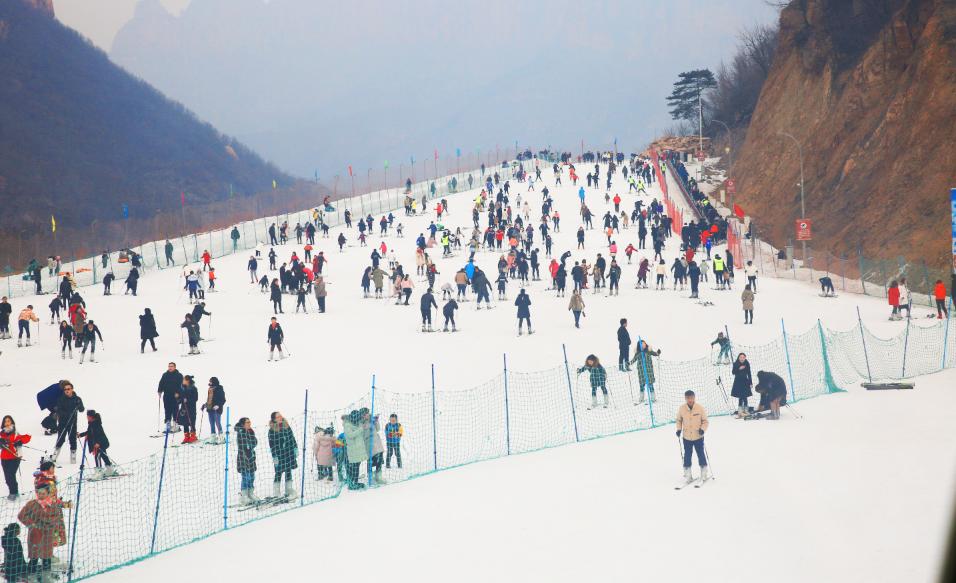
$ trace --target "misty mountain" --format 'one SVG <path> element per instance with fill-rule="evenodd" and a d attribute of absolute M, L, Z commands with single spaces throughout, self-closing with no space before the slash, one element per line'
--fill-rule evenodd
<path fill-rule="evenodd" d="M 297 0 L 196 0 L 178 17 L 171 17 L 157 0 L 142 0 L 132 20 L 117 34 L 110 57 L 272 159 L 302 176 L 342 174 L 347 164 L 380 166 L 384 160 L 422 159 L 436 148 L 448 155 L 460 146 L 464 153 L 512 145 L 557 146 L 577 150 L 582 138 L 589 144 L 610 147 L 617 136 L 622 148 L 637 149 L 670 123 L 662 105 L 672 78 L 682 66 L 713 65 L 733 48 L 733 32 L 756 19 L 773 17 L 773 10 L 754 0 L 754 10 L 741 14 L 738 1 L 720 0 L 703 6 L 687 0 L 658 4 L 609 3 L 591 6 L 566 1 L 513 3 L 502 0 L 454 3 L 426 0 L 410 3 L 331 3 Z M 693 42 L 683 42 L 674 30 L 705 22 L 714 34 L 697 35 Z"/>

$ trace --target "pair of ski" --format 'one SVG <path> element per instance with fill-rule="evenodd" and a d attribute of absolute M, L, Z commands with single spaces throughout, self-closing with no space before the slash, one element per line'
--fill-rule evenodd
<path fill-rule="evenodd" d="M 291 502 L 292 498 L 285 496 L 276 497 L 270 496 L 258 500 L 258 501 L 251 504 L 240 504 L 236 506 L 238 512 L 242 512 L 247 511 L 252 509 L 259 510 Z"/>
<path fill-rule="evenodd" d="M 713 479 L 713 476 L 709 476 L 705 479 L 697 478 L 690 481 L 683 481 L 679 483 L 675 486 L 675 490 L 681 490 L 690 485 L 692 485 L 696 488 L 702 488 L 703 484 Z"/>

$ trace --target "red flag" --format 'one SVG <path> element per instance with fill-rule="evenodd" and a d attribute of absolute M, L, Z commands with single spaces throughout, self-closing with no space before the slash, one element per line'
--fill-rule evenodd
<path fill-rule="evenodd" d="M 437 149 L 435 149 L 434 152 L 434 159 L 437 160 L 438 160 L 439 157 Z"/>
<path fill-rule="evenodd" d="M 350 178 L 351 177 L 353 176 L 353 172 L 352 167 L 351 165 L 348 165 L 348 170 Z"/>
<path fill-rule="evenodd" d="M 736 216 L 741 219 L 744 219 L 745 215 L 744 211 L 739 205 L 735 203 L 733 206 L 733 211 Z"/>
<path fill-rule="evenodd" d="M 185 192 L 183 191 L 181 191 L 181 204 L 184 208 L 185 204 Z"/>

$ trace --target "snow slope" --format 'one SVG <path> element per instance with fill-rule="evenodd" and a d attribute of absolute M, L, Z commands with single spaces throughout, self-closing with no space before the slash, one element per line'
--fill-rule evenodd
<path fill-rule="evenodd" d="M 358 280 L 379 237 L 371 237 L 367 248 L 357 246 L 355 230 L 344 253 L 336 251 L 337 228 L 315 248 L 327 253 L 328 314 L 293 315 L 294 298 L 287 296 L 281 320 L 293 357 L 278 363 L 267 363 L 266 329 L 272 310 L 267 297 L 249 282 L 244 254 L 216 260 L 219 292 L 207 294 L 207 307 L 215 316 L 204 320 L 203 356 L 182 358 L 179 325 L 188 306 L 177 270 L 149 271 L 140 282 L 140 296 L 99 296 L 97 287 L 81 290 L 106 339 L 95 365 L 60 360 L 52 326 L 42 323 L 39 346 L 17 349 L 11 340 L 0 343 L 2 412 L 18 418 L 20 431 L 33 432 L 37 449 L 52 448 L 52 438 L 41 437 L 35 392 L 62 377 L 73 381 L 87 405 L 101 412 L 112 443 L 110 456 L 122 463 L 156 452 L 161 443 L 148 437 L 157 429 L 156 382 L 172 359 L 203 388 L 207 377 L 217 375 L 225 387 L 234 420 L 245 414 L 261 427 L 275 409 L 292 416 L 303 407 L 304 389 L 310 389 L 310 410 L 342 407 L 367 393 L 373 373 L 378 387 L 402 393 L 431 390 L 430 364 L 435 364 L 438 390 L 470 388 L 499 374 L 504 353 L 511 371 L 534 371 L 562 365 L 562 342 L 573 366 L 591 352 L 614 365 L 618 318 L 628 317 L 632 337 L 644 336 L 671 361 L 707 355 L 709 341 L 727 324 L 736 343 L 759 345 L 779 337 L 783 317 L 789 332 L 803 332 L 820 320 L 835 330 L 853 326 L 858 305 L 869 328 L 887 336 L 898 334 L 904 324 L 887 322 L 884 302 L 856 295 L 824 300 L 804 284 L 761 277 L 754 326 L 742 326 L 739 291 L 718 292 L 703 283 L 701 295 L 716 305 L 704 308 L 679 291 L 635 290 L 636 268 L 621 257 L 624 274 L 620 297 L 585 295 L 587 317 L 576 331 L 565 298 L 553 298 L 546 280 L 529 285 L 536 335 L 516 337 L 513 301 L 518 285 L 509 284 L 509 301 L 476 313 L 473 302 L 461 305 L 458 334 L 420 334 L 417 298 L 424 283 L 417 281 L 411 307 L 396 306 L 389 300 L 362 299 Z M 716 533 L 683 525 L 686 500 L 671 509 L 669 488 L 678 470 L 667 428 L 477 465 L 357 497 L 349 495 L 220 537 L 203 544 L 263 544 L 258 528 L 289 529 L 282 521 L 310 520 L 314 511 L 331 520 L 329 556 L 348 556 L 337 528 L 386 528 L 391 520 L 400 525 L 409 546 L 377 543 L 404 563 L 422 570 L 423 551 L 445 549 L 442 560 L 455 556 L 479 557 L 475 569 L 506 547 L 511 561 L 490 561 L 496 569 L 543 568 L 548 555 L 555 577 L 580 573 L 603 560 L 608 569 L 631 565 L 636 548 L 652 551 L 654 573 L 665 577 L 676 567 L 662 547 L 677 549 L 690 537 L 723 559 L 705 562 L 711 568 L 724 568 L 727 581 L 746 571 L 739 558 L 757 536 L 727 541 Z M 941 509 L 951 468 L 930 465 L 931 460 L 954 458 L 921 447 L 932 438 L 946 440 L 945 433 L 925 435 L 914 427 L 941 427 L 922 411 L 929 403 L 920 391 L 895 395 L 850 394 L 807 402 L 806 421 L 753 427 L 727 422 L 728 442 L 713 441 L 717 472 L 740 476 L 733 488 L 722 478 L 703 491 L 677 493 L 717 498 L 699 509 L 712 527 L 745 513 L 751 483 L 802 493 L 788 512 L 827 534 L 838 524 L 857 537 L 830 537 L 828 544 L 848 553 L 876 553 L 861 535 L 875 536 L 874 513 L 832 514 L 842 504 L 863 504 L 869 491 L 880 505 L 891 499 L 907 527 L 927 527 L 922 508 Z M 923 493 L 916 502 L 874 494 L 872 471 L 883 452 L 871 432 L 831 425 L 846 415 L 886 417 L 872 427 L 893 427 L 887 438 L 899 444 L 898 456 L 930 474 L 882 471 L 877 482 L 900 492 L 920 483 Z M 573 247 L 578 224 L 576 186 L 554 187 L 549 167 L 542 172 L 563 218 L 563 230 L 555 235 L 555 256 Z M 433 217 L 405 218 L 406 238 L 386 237 L 407 270 L 414 271 L 414 240 Z M 588 190 L 597 228 L 587 233 L 587 250 L 574 253 L 574 260 L 608 251 L 599 223 L 604 211 L 603 190 Z M 139 354 L 137 318 L 145 306 L 157 314 L 160 352 Z M 450 197 L 452 215 L 443 224 L 471 233 L 470 192 Z M 786 520 L 775 523 L 757 512 L 750 533 L 771 533 L 793 543 Z M 142 573 L 169 572 L 180 554 L 197 552 L 198 545 L 141 564 Z M 436 249 L 440 283 L 450 279 L 468 255 L 443 260 Z M 822 570 L 828 562 L 814 560 L 823 543 L 815 542 L 805 559 L 782 564 Z M 207 577 L 249 572 L 250 566 L 237 563 L 210 565 Z M 43 315 L 50 297 L 14 299 L 14 315 L 30 301 Z M 499 252 L 479 252 L 477 262 L 487 273 L 494 273 Z M 539 207 L 540 195 L 515 182 L 511 191 Z M 928 550 L 942 528 L 941 519 L 919 539 Z M 628 210 L 635 199 L 619 176 L 616 185 Z M 634 228 L 616 237 L 620 249 L 637 240 Z M 788 451 L 792 457 L 766 455 L 765 447 Z M 678 242 L 672 237 L 665 256 L 671 263 Z M 561 552 L 572 540 L 585 545 L 576 552 Z M 276 249 L 283 258 L 301 247 L 291 245 Z M 933 394 L 945 403 L 950 397 L 939 386 Z M 27 468 L 34 464 L 40 452 L 29 450 Z M 633 512 L 632 520 L 616 520 L 621 511 Z M 750 444 L 753 431 L 760 433 L 761 446 Z M 316 548 L 310 538 L 303 538 L 302 550 Z M 758 494 L 749 508 L 767 506 Z M 448 523 L 460 514 L 467 523 Z M 570 518 L 559 510 L 570 503 Z M 660 195 L 653 186 L 645 199 Z M 752 447 L 752 456 L 734 454 Z M 847 451 L 860 457 L 847 463 Z"/>

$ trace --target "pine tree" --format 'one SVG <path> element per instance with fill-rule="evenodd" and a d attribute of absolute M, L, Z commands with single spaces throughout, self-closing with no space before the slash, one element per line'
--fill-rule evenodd
<path fill-rule="evenodd" d="M 716 81 L 712 72 L 708 69 L 686 71 L 679 74 L 679 79 L 674 84 L 674 88 L 667 100 L 668 105 L 672 108 L 669 112 L 673 120 L 684 120 L 696 123 L 699 115 L 698 106 L 702 103 L 701 94 L 706 90 L 716 87 Z"/>

